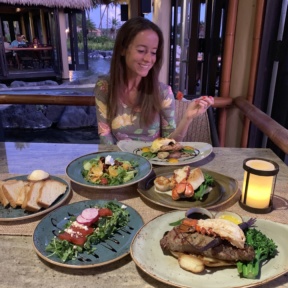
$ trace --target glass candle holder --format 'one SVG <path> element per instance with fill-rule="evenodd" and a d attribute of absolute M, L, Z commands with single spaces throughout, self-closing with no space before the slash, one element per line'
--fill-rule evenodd
<path fill-rule="evenodd" d="M 242 191 L 242 195 L 239 203 L 242 208 L 250 212 L 257 213 L 266 213 L 270 212 L 273 208 L 273 198 L 276 179 L 279 169 L 278 164 L 272 161 L 260 158 L 249 158 L 243 161 L 244 177 Z"/>

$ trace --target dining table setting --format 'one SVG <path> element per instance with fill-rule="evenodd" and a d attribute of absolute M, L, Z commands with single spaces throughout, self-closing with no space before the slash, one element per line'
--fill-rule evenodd
<path fill-rule="evenodd" d="M 93 144 L 11 142 L 0 142 L 0 246 L 1 277 L 0 287 L 111 287 L 185 287 L 218 288 L 241 287 L 288 288 L 288 251 L 287 247 L 288 227 L 287 211 L 288 167 L 270 148 L 214 147 L 210 144 L 202 142 L 188 142 L 172 143 L 168 140 L 169 145 L 180 144 L 176 154 L 168 148 L 162 153 L 160 143 L 122 140 L 115 145 Z M 206 252 L 226 243 L 240 249 L 247 249 L 244 236 L 235 244 L 238 232 L 233 231 L 227 236 L 225 228 L 205 229 L 200 227 L 225 215 L 225 220 L 217 221 L 242 232 L 241 223 L 252 229 L 257 229 L 275 244 L 274 254 L 269 261 L 263 261 L 258 277 L 241 277 L 238 262 L 220 264 L 219 260 L 197 256 L 189 259 L 189 266 L 195 257 L 202 269 L 198 271 L 190 270 L 183 263 L 189 253 L 173 252 L 173 247 L 165 254 L 166 245 L 174 245 L 174 240 L 168 239 L 167 235 L 184 228 L 184 223 L 188 223 L 204 237 L 214 237 L 212 242 L 221 241 L 215 246 L 201 249 L 196 245 L 193 249 Z M 190 215 L 191 211 L 204 213 L 208 221 Z M 177 238 L 189 234 L 192 230 L 181 230 L 180 234 L 172 237 Z M 236 224 L 230 221 L 234 216 L 241 220 Z"/>

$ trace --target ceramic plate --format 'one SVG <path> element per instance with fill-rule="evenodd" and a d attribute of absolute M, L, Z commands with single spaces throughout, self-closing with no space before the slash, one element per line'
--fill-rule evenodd
<path fill-rule="evenodd" d="M 234 179 L 216 172 L 208 170 L 201 168 L 202 172 L 207 174 L 213 177 L 214 181 L 214 186 L 210 192 L 206 196 L 202 201 L 195 201 L 187 199 L 181 199 L 176 201 L 172 199 L 171 195 L 155 191 L 154 184 L 154 179 L 160 176 L 164 176 L 168 177 L 173 175 L 175 168 L 169 167 L 162 167 L 154 169 L 154 173 L 152 173 L 144 180 L 139 183 L 137 190 L 140 194 L 142 196 L 149 201 L 162 206 L 179 210 L 187 210 L 192 207 L 203 207 L 211 209 L 216 207 L 221 206 L 234 196 L 238 190 L 238 181 Z"/>
<path fill-rule="evenodd" d="M 132 153 L 124 152 L 111 152 L 107 151 L 105 152 L 100 152 L 88 154 L 75 159 L 68 165 L 66 169 L 66 173 L 70 180 L 82 186 L 98 189 L 107 189 L 111 190 L 112 189 L 125 187 L 134 184 L 147 177 L 150 173 L 152 169 L 150 162 L 143 157 Z M 131 180 L 123 184 L 119 185 L 111 185 L 107 186 L 103 185 L 97 185 L 89 182 L 85 180 L 81 173 L 83 165 L 83 161 L 91 159 L 97 157 L 105 157 L 109 155 L 112 156 L 113 159 L 120 158 L 124 160 L 131 161 L 135 161 L 140 165 L 136 168 L 138 172 L 136 176 Z"/>
<path fill-rule="evenodd" d="M 199 154 L 197 156 L 185 157 L 179 158 L 179 162 L 177 163 L 170 163 L 166 161 L 168 160 L 156 158 L 150 159 L 149 160 L 150 162 L 155 165 L 167 166 L 184 165 L 197 162 L 207 157 L 212 153 L 213 149 L 211 145 L 207 143 L 201 142 L 179 142 L 184 146 L 191 146 L 199 150 Z M 152 142 L 137 141 L 129 140 L 120 140 L 117 144 L 117 145 L 121 151 L 124 151 L 136 154 L 137 155 L 142 155 L 141 147 L 142 148 L 151 146 Z"/>
<path fill-rule="evenodd" d="M 45 209 L 44 208 L 37 212 L 31 212 L 21 209 L 21 207 L 14 208 L 10 207 L 8 208 L 4 208 L 1 204 L 0 207 L 0 221 L 6 222 L 11 221 L 17 221 L 32 218 L 34 218 L 47 213 L 53 210 L 63 204 L 69 196 L 71 192 L 70 185 L 64 180 L 58 177 L 54 176 L 50 176 L 51 179 L 54 179 L 67 185 L 67 188 L 64 194 L 59 197 L 51 206 Z M 18 176 L 3 180 L 8 180 L 13 179 L 26 181 L 28 175 L 20 175 L 22 176 Z"/>
<path fill-rule="evenodd" d="M 126 205 L 130 216 L 130 220 L 127 226 L 123 228 L 113 236 L 113 241 L 109 241 L 109 239 L 97 245 L 96 246 L 95 256 L 84 253 L 80 255 L 79 259 L 74 260 L 70 260 L 64 263 L 60 259 L 55 256 L 48 256 L 52 253 L 45 251 L 45 248 L 54 236 L 53 231 L 58 230 L 56 227 L 63 228 L 67 222 L 67 218 L 70 215 L 79 215 L 84 209 L 95 205 L 99 205 L 103 206 L 109 200 L 88 200 L 79 202 L 78 202 L 64 206 L 52 212 L 42 219 L 35 229 L 33 236 L 33 240 L 34 248 L 39 257 L 50 263 L 59 266 L 77 269 L 90 268 L 104 265 L 115 261 L 129 254 L 130 245 L 133 238 L 136 233 L 143 225 L 143 221 L 140 215 L 132 208 Z M 122 206 L 122 203 L 113 200 L 120 206 Z M 87 261 L 83 261 L 83 259 L 87 259 Z"/>
<path fill-rule="evenodd" d="M 184 211 L 174 211 L 169 213 L 163 214 L 155 218 L 142 227 L 135 236 L 131 244 L 131 254 L 132 258 L 138 267 L 151 276 L 162 282 L 178 287 L 224 288 L 237 287 L 247 287 L 260 286 L 284 274 L 288 271 L 288 264 L 287 260 L 288 256 L 287 241 L 288 226 L 270 221 L 258 219 L 255 226 L 264 233 L 276 243 L 279 252 L 276 257 L 272 259 L 261 268 L 261 275 L 260 279 L 245 279 L 239 277 L 236 267 L 214 268 L 208 269 L 200 274 L 194 274 L 184 270 L 179 267 L 177 259 L 168 255 L 164 255 L 160 246 L 159 242 L 162 238 L 165 232 L 173 228 L 168 224 L 184 217 Z"/>

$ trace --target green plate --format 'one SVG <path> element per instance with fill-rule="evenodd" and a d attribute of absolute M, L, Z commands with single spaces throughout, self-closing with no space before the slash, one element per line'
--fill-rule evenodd
<path fill-rule="evenodd" d="M 69 196 L 71 192 L 71 190 L 70 186 L 66 181 L 61 178 L 54 176 L 50 176 L 50 178 L 58 181 L 63 183 L 68 186 L 64 194 L 57 198 L 55 202 L 49 207 L 45 209 L 44 208 L 36 212 L 31 212 L 24 210 L 20 207 L 14 208 L 11 207 L 5 208 L 1 205 L 0 206 L 0 221 L 5 222 L 17 221 L 27 219 L 38 217 L 38 216 L 43 215 L 53 210 L 63 204 Z M 13 179 L 27 181 L 27 176 L 29 175 L 22 175 L 20 176 L 12 177 L 8 179 L 5 179 L 4 181 Z"/>
<path fill-rule="evenodd" d="M 154 181 L 156 177 L 163 176 L 168 177 L 173 175 L 173 171 L 177 168 L 173 167 L 163 167 L 154 169 L 154 174 L 151 173 L 145 180 L 139 182 L 137 190 L 143 198 L 158 205 L 174 209 L 181 210 L 187 210 L 192 207 L 203 207 L 211 209 L 222 205 L 226 202 L 236 194 L 238 190 L 238 181 L 230 177 L 220 174 L 219 173 L 201 168 L 202 172 L 207 174 L 213 177 L 215 186 L 212 189 L 204 198 L 203 201 L 194 201 L 188 198 L 182 199 L 176 201 L 172 199 L 171 195 L 155 191 L 154 185 Z"/>
<path fill-rule="evenodd" d="M 104 206 L 103 205 L 108 202 L 114 202 L 120 206 L 124 205 L 121 202 L 108 200 L 87 200 L 63 206 L 44 217 L 34 230 L 33 237 L 33 245 L 35 250 L 39 257 L 52 264 L 64 267 L 78 269 L 88 268 L 100 266 L 116 261 L 130 253 L 129 251 L 131 242 L 134 236 L 144 223 L 140 215 L 132 208 L 126 205 L 126 208 L 130 215 L 130 220 L 127 226 L 119 230 L 119 233 L 115 233 L 113 237 L 113 241 L 109 241 L 109 239 L 95 246 L 96 246 L 95 256 L 84 253 L 80 254 L 78 259 L 74 260 L 70 260 L 64 263 L 56 256 L 48 257 L 51 253 L 45 251 L 45 248 L 54 236 L 54 232 L 64 227 L 67 222 L 70 215 L 79 215 L 86 208 L 98 205 Z"/>
<path fill-rule="evenodd" d="M 91 188 L 100 189 L 107 189 L 112 190 L 110 189 L 120 188 L 132 185 L 140 181 L 148 176 L 152 170 L 152 166 L 148 160 L 141 156 L 126 152 L 111 152 L 107 151 L 105 152 L 100 152 L 88 154 L 80 157 L 74 160 L 68 165 L 66 169 L 66 173 L 70 180 L 82 186 Z M 97 185 L 89 182 L 85 180 L 81 173 L 83 167 L 83 163 L 85 160 L 89 160 L 96 157 L 105 157 L 109 155 L 112 156 L 113 159 L 120 158 L 124 160 L 131 161 L 135 161 L 140 165 L 136 169 L 138 170 L 137 174 L 134 178 L 127 182 L 120 185 Z"/>

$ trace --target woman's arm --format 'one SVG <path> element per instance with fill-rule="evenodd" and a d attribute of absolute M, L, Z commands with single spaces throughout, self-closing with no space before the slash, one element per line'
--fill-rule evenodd
<path fill-rule="evenodd" d="M 171 138 L 177 141 L 182 141 L 185 136 L 186 136 L 187 132 L 189 126 L 193 120 L 195 118 L 206 112 L 206 111 L 210 106 L 214 104 L 214 98 L 211 96 L 202 96 L 192 101 L 191 102 L 185 112 L 181 120 L 176 128 L 169 136 L 169 138 Z"/>
<path fill-rule="evenodd" d="M 112 133 L 111 128 L 108 122 L 107 117 L 107 108 L 108 86 L 108 81 L 106 80 L 99 80 L 96 84 L 94 91 L 96 106 L 96 113 L 98 129 L 98 133 L 100 138 L 100 143 L 102 144 L 106 144 L 110 145 L 112 144 L 116 144 L 116 141 Z"/>

